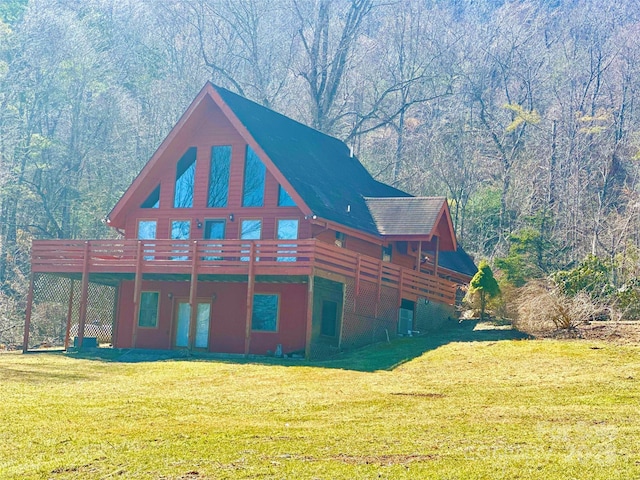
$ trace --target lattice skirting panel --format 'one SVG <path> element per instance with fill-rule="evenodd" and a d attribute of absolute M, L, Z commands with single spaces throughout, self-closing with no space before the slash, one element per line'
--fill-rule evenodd
<path fill-rule="evenodd" d="M 355 280 L 348 280 L 345 286 L 345 298 L 341 340 L 341 349 L 347 349 L 354 348 L 386 340 L 395 336 L 397 332 L 398 293 L 396 289 L 386 286 L 381 287 L 378 295 L 378 286 L 372 283 L 361 281 L 359 287 L 359 292 L 356 292 Z"/>
<path fill-rule="evenodd" d="M 29 338 L 29 349 L 63 347 L 66 334 L 68 316 L 70 315 L 70 344 L 73 345 L 73 340 L 78 334 L 81 288 L 81 281 L 49 274 L 35 274 L 34 279 L 33 302 Z M 115 321 L 117 293 L 118 288 L 89 282 L 88 286 L 87 311 L 84 333 L 84 337 L 95 337 L 99 345 L 111 345 Z"/>

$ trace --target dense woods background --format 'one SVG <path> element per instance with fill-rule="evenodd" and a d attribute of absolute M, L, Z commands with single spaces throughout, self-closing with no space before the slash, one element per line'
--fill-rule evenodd
<path fill-rule="evenodd" d="M 448 195 L 457 235 L 466 249 L 478 258 L 492 259 L 503 280 L 516 286 L 558 270 L 575 268 L 589 253 L 599 258 L 616 286 L 635 279 L 638 274 L 640 122 L 640 4 L 633 0 L 491 0 L 1 0 L 0 5 L 0 292 L 0 333 L 18 323 L 27 282 L 29 245 L 32 238 L 98 238 L 113 235 L 101 222 L 207 79 L 346 141 L 376 177 L 417 195 Z"/>

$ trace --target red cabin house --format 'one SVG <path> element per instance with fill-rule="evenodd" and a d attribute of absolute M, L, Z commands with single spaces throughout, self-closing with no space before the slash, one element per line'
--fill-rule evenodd
<path fill-rule="evenodd" d="M 446 198 L 416 197 L 374 180 L 344 143 L 208 82 L 105 220 L 124 237 L 118 240 L 34 241 L 32 248 L 32 279 L 27 311 L 24 350 L 29 346 L 30 318 L 37 299 L 33 277 L 45 273 L 79 282 L 79 292 L 69 300 L 65 347 L 71 334 L 79 345 L 90 335 L 91 284 L 107 285 L 115 290 L 111 342 L 115 348 L 174 349 L 239 354 L 297 353 L 316 358 L 383 339 L 436 327 L 442 319 L 453 315 L 457 287 L 467 283 L 476 270 L 472 260 L 457 246 Z"/>

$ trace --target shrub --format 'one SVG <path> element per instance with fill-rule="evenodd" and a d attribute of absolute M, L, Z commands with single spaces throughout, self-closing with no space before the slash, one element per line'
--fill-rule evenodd
<path fill-rule="evenodd" d="M 567 296 L 549 283 L 545 281 L 532 281 L 520 289 L 520 295 L 517 301 L 517 318 L 514 324 L 518 329 L 527 333 L 538 335 L 552 334 L 561 331 L 575 331 L 577 327 L 597 317 L 607 310 L 595 301 L 585 292 L 579 292 L 572 296 Z"/>

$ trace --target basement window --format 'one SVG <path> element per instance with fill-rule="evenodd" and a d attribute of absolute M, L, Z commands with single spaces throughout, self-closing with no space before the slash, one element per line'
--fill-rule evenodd
<path fill-rule="evenodd" d="M 148 328 L 156 328 L 158 321 L 158 314 L 159 292 L 142 291 L 141 293 L 138 326 Z"/>
<path fill-rule="evenodd" d="M 252 330 L 256 331 L 275 332 L 277 331 L 278 321 L 278 312 L 279 296 L 276 294 L 254 294 L 253 302 L 252 323 Z"/>

